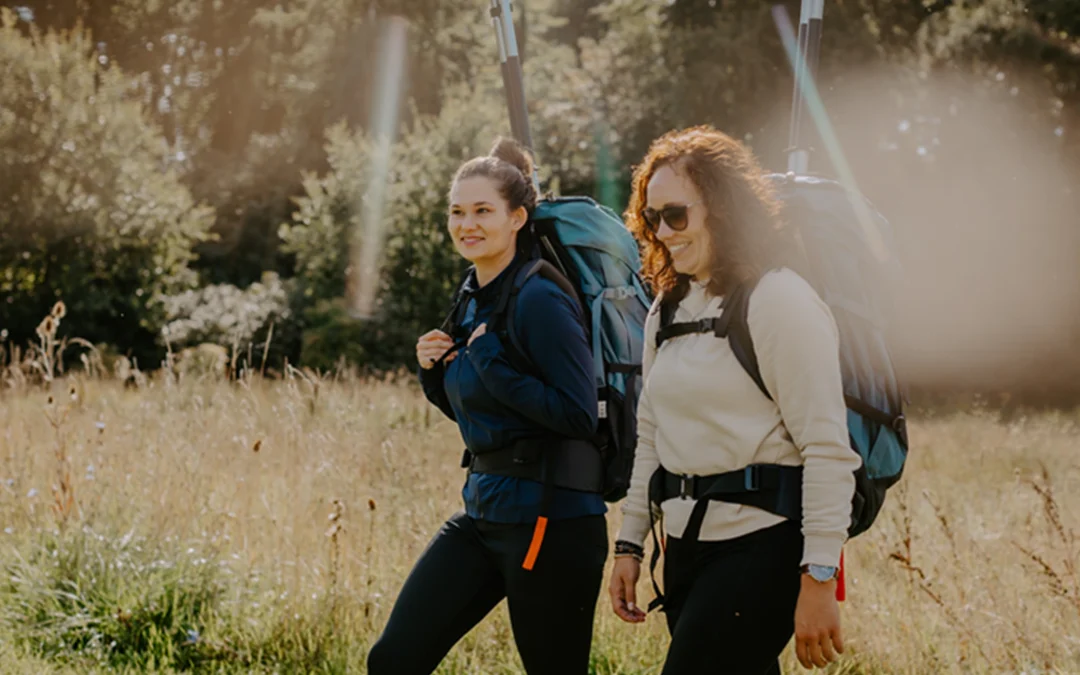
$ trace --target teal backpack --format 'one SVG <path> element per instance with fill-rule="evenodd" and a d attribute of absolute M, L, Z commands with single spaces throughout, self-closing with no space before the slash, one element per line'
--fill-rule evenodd
<path fill-rule="evenodd" d="M 581 303 L 593 352 L 600 421 L 597 439 L 605 464 L 604 497 L 609 503 L 622 499 L 628 490 L 637 438 L 636 412 L 641 390 L 641 356 L 643 352 L 644 325 L 652 300 L 639 275 L 641 265 L 637 242 L 614 211 L 588 197 L 546 198 L 538 203 L 532 218 L 532 228 L 541 259 L 569 281 Z M 512 304 L 507 315 L 512 316 Z"/>
<path fill-rule="evenodd" d="M 908 454 L 908 438 L 904 411 L 905 395 L 889 350 L 888 330 L 896 288 L 902 273 L 893 246 L 891 225 L 864 195 L 847 189 L 837 181 L 809 175 L 775 174 L 770 176 L 776 186 L 788 222 L 795 228 L 802 250 L 785 263 L 806 279 L 832 311 L 840 336 L 840 359 L 850 444 L 864 462 L 857 472 L 849 537 L 864 533 L 874 522 L 884 502 L 887 490 L 901 478 Z M 888 251 L 887 262 L 875 259 L 873 242 L 868 239 L 868 228 L 880 235 L 880 242 Z M 737 326 L 745 325 L 745 310 L 738 315 Z M 872 219 L 870 223 L 860 223 L 860 217 Z"/>

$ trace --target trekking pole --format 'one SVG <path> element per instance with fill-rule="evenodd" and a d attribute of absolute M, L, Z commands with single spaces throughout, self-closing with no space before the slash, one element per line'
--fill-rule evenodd
<path fill-rule="evenodd" d="M 535 154 L 525 101 L 523 73 L 513 22 L 510 0 L 491 0 L 491 16 L 498 46 L 502 77 L 507 100 L 512 133 L 515 139 Z M 538 193 L 539 189 L 538 173 L 534 170 L 532 178 Z"/>
<path fill-rule="evenodd" d="M 815 79 L 809 73 L 800 68 L 800 58 L 797 39 L 791 27 L 786 11 L 782 5 L 775 5 L 772 12 L 791 66 L 796 76 L 798 97 L 805 103 L 808 114 L 812 117 L 816 131 L 838 175 L 838 182 L 848 190 L 856 216 L 867 237 L 867 241 L 874 255 L 881 262 L 888 262 L 891 257 L 865 200 L 853 196 L 861 194 L 853 172 L 840 147 L 838 138 L 830 122 L 818 92 Z M 809 152 L 798 147 L 794 141 L 789 149 L 789 171 L 805 172 Z M 817 16 L 821 16 L 821 0 L 810 0 L 817 5 Z M 820 40 L 820 17 L 817 30 L 817 40 Z M 797 133 L 798 125 L 793 124 L 793 133 Z M 796 110 L 803 108 L 797 99 Z M 808 2 L 804 0 L 802 8 L 807 9 Z M 801 69 L 804 73 L 804 78 L 798 77 Z M 803 163 L 801 167 L 795 163 L 801 159 Z M 815 55 L 813 65 L 817 65 Z"/>
<path fill-rule="evenodd" d="M 821 42 L 824 0 L 802 0 L 798 33 L 793 98 L 789 134 L 789 145 L 788 170 L 797 174 L 805 174 L 808 170 L 810 150 L 810 144 L 800 145 L 802 140 L 800 136 L 803 114 L 807 107 L 806 94 L 807 80 L 815 81 Z"/>

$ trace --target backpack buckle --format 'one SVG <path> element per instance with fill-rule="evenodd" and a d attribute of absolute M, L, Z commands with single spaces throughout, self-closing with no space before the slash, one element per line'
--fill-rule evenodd
<path fill-rule="evenodd" d="M 724 337 L 719 330 L 720 326 L 719 317 L 710 317 L 697 320 L 697 328 L 696 332 L 701 333 L 715 333 L 717 337 Z"/>
<path fill-rule="evenodd" d="M 617 287 L 613 287 L 605 288 L 602 294 L 604 298 L 616 301 L 623 301 L 635 297 L 635 292 L 633 287 L 629 286 L 619 286 Z"/>
<path fill-rule="evenodd" d="M 712 332 L 718 339 L 723 339 L 727 337 L 727 330 L 726 323 L 721 316 L 701 320 L 700 332 L 707 333 Z"/>
<path fill-rule="evenodd" d="M 760 467 L 755 465 L 745 467 L 743 472 L 744 484 L 744 489 L 748 492 L 757 492 L 760 488 Z"/>
<path fill-rule="evenodd" d="M 891 426 L 905 446 L 907 446 L 908 442 L 906 426 L 906 419 L 905 415 L 901 413 L 894 418 L 890 426 Z"/>
<path fill-rule="evenodd" d="M 680 499 L 687 498 L 693 498 L 694 487 L 696 478 L 695 476 L 682 474 L 678 475 L 679 483 L 679 491 L 678 496 Z"/>

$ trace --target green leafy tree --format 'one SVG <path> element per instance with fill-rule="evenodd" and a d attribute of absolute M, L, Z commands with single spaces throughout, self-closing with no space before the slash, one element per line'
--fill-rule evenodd
<path fill-rule="evenodd" d="M 196 203 L 171 166 L 160 130 L 149 120 L 143 105 L 130 97 L 130 81 L 119 69 L 103 67 L 93 55 L 94 46 L 85 31 L 19 34 L 16 14 L 6 9 L 0 11 L 0 72 L 4 73 L 0 94 L 0 292 L 5 326 L 16 343 L 28 339 L 41 318 L 59 298 L 66 303 L 69 315 L 65 325 L 82 337 L 131 349 L 147 365 L 152 365 L 162 318 L 159 296 L 189 287 L 197 281 L 189 266 L 193 245 L 205 239 L 213 220 L 213 210 Z"/>
<path fill-rule="evenodd" d="M 360 205 L 377 177 L 371 174 L 372 140 L 366 135 L 337 124 L 328 131 L 327 142 L 330 170 L 322 177 L 308 175 L 293 223 L 281 226 L 285 250 L 296 257 L 296 306 L 309 308 L 303 316 L 305 365 L 332 367 L 342 352 L 356 363 L 378 368 L 409 364 L 417 336 L 441 324 L 467 263 L 456 253 L 446 227 L 447 195 L 452 177 L 460 163 L 473 156 L 486 153 L 499 131 L 501 111 L 495 90 L 464 91 L 436 117 L 419 119 L 416 125 L 393 145 L 382 222 L 386 230 L 385 247 L 379 256 L 380 272 L 373 321 L 359 322 L 349 318 L 343 310 L 351 237 L 362 226 Z M 342 334 L 354 337 L 343 341 Z"/>

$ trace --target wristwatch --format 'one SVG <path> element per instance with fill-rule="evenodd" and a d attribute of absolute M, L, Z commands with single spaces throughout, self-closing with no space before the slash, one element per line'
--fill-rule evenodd
<path fill-rule="evenodd" d="M 812 564 L 804 564 L 800 569 L 802 573 L 808 575 L 817 582 L 824 583 L 834 580 L 838 577 L 839 568 L 834 566 L 828 566 Z"/>

